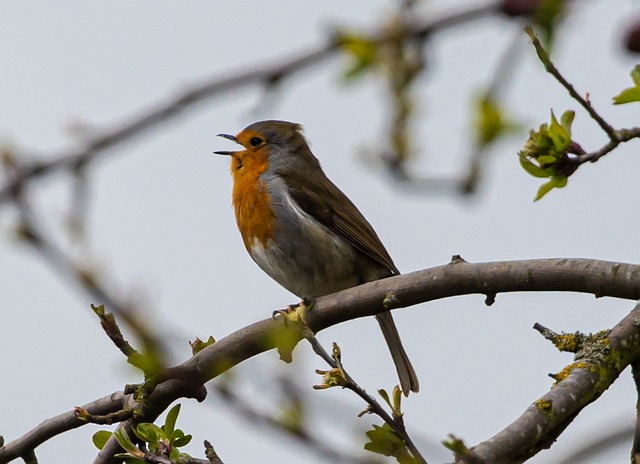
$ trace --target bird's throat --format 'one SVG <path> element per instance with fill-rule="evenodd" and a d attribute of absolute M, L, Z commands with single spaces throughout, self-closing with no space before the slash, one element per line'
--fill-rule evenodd
<path fill-rule="evenodd" d="M 267 167 L 266 163 L 261 166 L 253 166 L 245 161 L 241 169 L 233 172 L 233 178 L 234 182 L 232 198 L 237 224 L 240 231 L 246 248 L 249 252 L 252 245 L 257 240 L 264 248 L 269 240 L 273 238 L 275 221 L 275 215 L 271 207 L 271 203 L 266 184 L 259 178 Z"/>

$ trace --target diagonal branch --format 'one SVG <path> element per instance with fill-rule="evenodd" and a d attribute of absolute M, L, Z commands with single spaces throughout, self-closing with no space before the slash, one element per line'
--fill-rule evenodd
<path fill-rule="evenodd" d="M 561 433 L 579 413 L 585 407 L 599 398 L 618 377 L 625 368 L 640 356 L 640 346 L 637 342 L 640 332 L 637 322 L 640 317 L 640 303 L 619 323 L 607 334 L 590 346 L 578 353 L 575 361 L 558 375 L 559 379 L 550 391 L 532 404 L 517 420 L 493 437 L 472 448 L 473 452 L 485 462 L 495 464 L 521 462 L 536 454 L 543 449 L 549 448 Z"/>

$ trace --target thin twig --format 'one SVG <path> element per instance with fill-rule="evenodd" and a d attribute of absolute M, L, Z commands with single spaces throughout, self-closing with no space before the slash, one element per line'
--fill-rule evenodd
<path fill-rule="evenodd" d="M 109 425 L 129 419 L 133 415 L 134 411 L 133 409 L 125 409 L 105 414 L 92 414 L 86 409 L 81 407 L 77 407 L 73 409 L 75 414 L 79 419 L 95 424 L 104 425 Z"/>
<path fill-rule="evenodd" d="M 580 165 L 589 162 L 596 162 L 602 157 L 614 150 L 620 144 L 640 137 L 640 127 L 634 127 L 629 129 L 623 129 L 616 131 L 617 138 L 610 141 L 598 150 L 580 155 L 568 159 L 573 164 Z"/>
<path fill-rule="evenodd" d="M 589 101 L 581 96 L 575 89 L 572 84 L 565 79 L 552 62 L 548 53 L 537 37 L 531 26 L 526 26 L 525 31 L 530 37 L 538 55 L 545 68 L 545 70 L 555 77 L 558 81 L 569 93 L 589 114 L 609 137 L 611 141 L 619 140 L 619 133 L 597 113 Z"/>
<path fill-rule="evenodd" d="M 211 464 L 223 464 L 223 461 L 220 459 L 215 450 L 211 444 L 208 440 L 204 440 L 205 454 L 205 455 Z"/>
<path fill-rule="evenodd" d="M 380 417 L 397 433 L 403 438 L 408 449 L 417 462 L 427 464 L 427 462 L 413 442 L 405 427 L 402 416 L 392 417 L 387 412 L 373 396 L 368 394 L 346 371 L 343 366 L 338 366 L 332 357 L 326 351 L 319 342 L 311 330 L 305 326 L 302 331 L 302 335 L 311 345 L 315 353 L 319 355 L 324 361 L 334 369 L 340 368 L 346 377 L 346 383 L 344 387 L 354 392 L 368 404 L 368 412 L 374 413 Z"/>

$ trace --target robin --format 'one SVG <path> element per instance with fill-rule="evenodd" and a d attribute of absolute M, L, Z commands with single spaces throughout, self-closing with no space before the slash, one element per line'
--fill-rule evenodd
<path fill-rule="evenodd" d="M 235 136 L 226 134 L 220 136 L 242 145 L 243 149 L 238 151 L 217 151 L 213 153 L 231 157 L 231 172 L 233 179 L 232 201 L 238 226 L 246 249 L 261 269 L 282 286 L 300 298 L 311 298 L 329 294 L 367 282 L 401 274 L 372 227 L 348 197 L 326 177 L 317 158 L 312 153 L 298 124 L 284 121 L 268 120 L 251 124 Z M 404 395 L 419 391 L 419 383 L 413 367 L 403 347 L 391 313 L 385 312 L 376 316 L 396 367 Z"/>

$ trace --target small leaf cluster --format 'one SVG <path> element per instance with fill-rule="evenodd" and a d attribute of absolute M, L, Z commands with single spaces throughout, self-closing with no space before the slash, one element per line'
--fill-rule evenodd
<path fill-rule="evenodd" d="M 292 362 L 292 352 L 302 337 L 302 333 L 306 330 L 309 330 L 306 325 L 305 318 L 306 312 L 311 310 L 314 302 L 308 303 L 303 300 L 299 305 L 291 305 L 282 310 L 277 310 L 273 312 L 273 318 L 284 322 L 276 325 L 272 331 L 268 334 L 269 339 L 276 347 L 281 360 L 288 363 Z"/>
<path fill-rule="evenodd" d="M 366 450 L 389 457 L 394 457 L 399 464 L 415 464 L 418 462 L 410 453 L 407 448 L 405 441 L 401 435 L 392 429 L 389 424 L 385 423 L 381 426 L 373 425 L 373 429 L 366 432 L 369 441 L 363 446 Z"/>
<path fill-rule="evenodd" d="M 208 346 L 213 345 L 215 342 L 215 338 L 214 340 L 213 336 L 209 336 L 209 338 L 205 341 L 201 340 L 198 336 L 193 342 L 189 342 L 190 345 L 192 350 L 192 354 L 194 355 L 196 354 Z"/>
<path fill-rule="evenodd" d="M 552 111 L 550 125 L 542 123 L 537 131 L 531 130 L 530 135 L 523 149 L 518 153 L 521 166 L 533 177 L 550 179 L 540 187 L 533 201 L 537 201 L 554 188 L 561 188 L 566 186 L 568 178 L 575 170 L 577 166 L 571 163 L 570 154 L 575 154 L 580 147 L 571 140 L 571 127 L 574 117 L 574 111 L 565 111 L 559 123 Z"/>
<path fill-rule="evenodd" d="M 347 376 L 342 366 L 341 359 L 341 351 L 338 345 L 334 341 L 332 352 L 332 358 L 336 366 L 328 371 L 320 370 L 315 371 L 317 374 L 322 375 L 322 383 L 312 387 L 317 390 L 330 388 L 338 386 L 344 388 L 347 384 Z"/>
<path fill-rule="evenodd" d="M 463 462 L 467 462 L 467 459 L 464 459 L 472 456 L 472 453 L 462 439 L 459 438 L 452 434 L 449 434 L 449 439 L 442 441 L 443 445 L 454 453 L 457 459 L 463 460 Z"/>
<path fill-rule="evenodd" d="M 378 394 L 380 395 L 390 408 L 392 412 L 392 417 L 395 419 L 401 418 L 403 414 L 401 408 L 402 392 L 399 386 L 397 385 L 393 388 L 391 398 L 385 389 L 379 389 Z"/>
<path fill-rule="evenodd" d="M 125 452 L 115 456 L 122 458 L 129 464 L 137 464 L 148 462 L 147 458 L 148 454 L 167 457 L 172 460 L 190 456 L 180 452 L 179 448 L 187 445 L 192 439 L 192 435 L 185 435 L 183 431 L 175 428 L 175 426 L 180 409 L 179 403 L 169 411 L 164 425 L 160 427 L 152 423 L 141 423 L 132 429 L 134 434 L 147 448 L 148 452 L 144 451 L 134 443 L 123 427 L 119 427 L 112 433 L 104 430 L 96 432 L 93 437 L 93 444 L 101 450 L 113 435 Z"/>
<path fill-rule="evenodd" d="M 386 456 L 393 457 L 401 464 L 414 464 L 419 462 L 409 451 L 404 437 L 386 422 L 381 426 L 373 425 L 373 429 L 366 432 L 369 441 L 363 446 L 366 450 Z M 393 420 L 401 420 L 403 414 L 401 410 L 401 405 L 402 393 L 400 387 L 396 384 L 390 396 L 385 389 L 379 389 L 378 393 L 391 409 Z M 368 409 L 359 415 L 373 412 Z"/>

